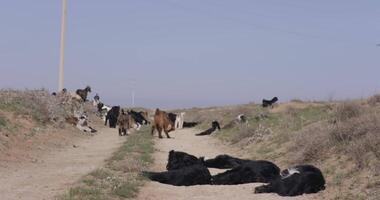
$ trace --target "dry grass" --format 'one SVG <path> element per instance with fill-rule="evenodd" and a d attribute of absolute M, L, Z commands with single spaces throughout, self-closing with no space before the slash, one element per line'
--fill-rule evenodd
<path fill-rule="evenodd" d="M 143 179 L 140 175 L 141 171 L 147 168 L 149 164 L 153 161 L 151 156 L 154 150 L 153 147 L 153 139 L 147 127 L 144 127 L 143 131 L 128 136 L 128 140 L 115 152 L 111 158 L 106 161 L 106 165 L 104 168 L 96 170 L 84 177 L 63 196 L 58 198 L 64 200 L 76 200 L 109 199 L 117 199 L 134 198 L 138 193 L 139 189 L 143 184 Z"/>
<path fill-rule="evenodd" d="M 356 164 L 358 168 L 368 167 L 370 160 L 373 156 L 378 160 L 380 160 L 380 137 L 378 137 L 380 130 L 380 115 L 358 104 L 350 102 L 344 102 L 336 107 L 334 114 L 336 120 L 331 123 L 327 122 L 316 123 L 303 129 L 295 136 L 295 142 L 293 146 L 297 156 L 293 157 L 295 162 L 307 162 L 320 160 L 332 153 L 343 154 L 349 155 Z"/>
<path fill-rule="evenodd" d="M 39 90 L 6 90 L 2 89 L 4 90 L 0 90 L 0 110 L 8 111 L 18 115 L 30 116 L 34 120 L 42 124 L 46 124 L 50 123 L 59 126 L 63 126 L 65 117 L 71 114 L 74 108 L 74 104 L 63 103 L 60 98 L 53 96 L 47 91 L 43 89 Z"/>
<path fill-rule="evenodd" d="M 371 106 L 375 106 L 379 104 L 380 102 L 380 94 L 375 94 L 377 95 L 374 95 L 368 98 L 367 103 Z"/>
<path fill-rule="evenodd" d="M 359 116 L 362 110 L 362 108 L 360 104 L 355 102 L 345 102 L 338 104 L 335 109 L 335 117 L 337 121 L 345 121 L 352 118 Z"/>

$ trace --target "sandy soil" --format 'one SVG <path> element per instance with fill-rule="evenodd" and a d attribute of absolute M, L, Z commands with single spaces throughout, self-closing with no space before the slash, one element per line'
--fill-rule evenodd
<path fill-rule="evenodd" d="M 243 200 L 245 199 L 268 200 L 292 199 L 297 200 L 312 199 L 314 195 L 306 195 L 297 197 L 287 198 L 281 197 L 275 194 L 254 194 L 254 187 L 262 184 L 247 184 L 228 186 L 213 186 L 211 185 L 183 187 L 173 186 L 162 184 L 155 182 L 149 182 L 141 189 L 137 200 L 155 200 L 159 199 L 172 200 L 199 200 L 208 199 L 212 200 L 235 199 Z M 164 171 L 166 165 L 168 153 L 171 150 L 183 151 L 197 156 L 214 157 L 220 154 L 228 154 L 244 158 L 241 152 L 228 146 L 224 145 L 218 140 L 209 136 L 198 137 L 193 135 L 199 131 L 193 129 L 183 129 L 170 134 L 175 138 L 173 139 L 156 139 L 155 146 L 156 150 L 154 154 L 155 161 L 151 169 L 153 171 Z M 219 173 L 221 171 L 210 169 L 211 174 Z"/>
<path fill-rule="evenodd" d="M 57 195 L 66 192 L 68 188 L 80 178 L 95 169 L 103 166 L 105 159 L 110 157 L 113 152 L 119 147 L 126 137 L 119 137 L 115 129 L 103 128 L 99 130 L 98 134 L 92 137 L 83 137 L 63 148 L 55 149 L 41 155 L 32 162 L 22 163 L 17 163 L 17 166 L 0 167 L 0 199 L 8 199 L 6 200 L 21 199 L 34 200 L 53 199 Z"/>

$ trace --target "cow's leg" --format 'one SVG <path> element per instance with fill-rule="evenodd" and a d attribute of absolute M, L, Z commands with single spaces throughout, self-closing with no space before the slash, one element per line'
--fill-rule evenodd
<path fill-rule="evenodd" d="M 153 125 L 152 124 L 151 130 L 151 134 L 154 135 L 155 126 Z"/>
<path fill-rule="evenodd" d="M 163 138 L 162 135 L 162 128 L 160 127 L 156 127 L 159 135 L 159 138 Z"/>
<path fill-rule="evenodd" d="M 177 129 L 178 127 L 179 129 L 179 119 L 180 121 L 179 117 L 180 118 L 179 114 L 176 118 L 174 127 Z"/>
<path fill-rule="evenodd" d="M 120 136 L 122 136 L 122 132 L 121 128 L 118 129 L 119 135 Z"/>
<path fill-rule="evenodd" d="M 184 119 L 183 115 L 181 118 L 180 125 L 180 129 L 183 129 Z"/>
<path fill-rule="evenodd" d="M 169 133 L 168 135 L 169 131 L 164 129 L 165 135 L 166 133 L 167 138 L 170 138 Z"/>

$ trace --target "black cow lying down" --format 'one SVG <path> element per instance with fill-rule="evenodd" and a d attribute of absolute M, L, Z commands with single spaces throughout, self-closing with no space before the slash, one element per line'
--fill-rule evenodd
<path fill-rule="evenodd" d="M 295 196 L 304 194 L 315 193 L 325 189 L 325 180 L 323 176 L 321 171 L 317 168 L 311 165 L 299 165 L 288 169 L 281 172 L 281 177 L 278 178 L 270 182 L 269 184 L 261 186 L 255 188 L 255 193 L 276 193 L 281 196 Z"/>
<path fill-rule="evenodd" d="M 263 160 L 259 160 L 255 161 L 253 160 L 251 161 L 245 162 L 238 166 L 234 168 L 223 173 L 218 174 L 213 176 L 212 184 L 217 185 L 232 185 L 249 183 L 260 182 L 264 183 L 268 183 L 273 180 L 274 180 L 280 176 L 280 169 L 276 165 L 271 162 Z"/>
<path fill-rule="evenodd" d="M 196 126 L 200 123 L 198 122 L 188 122 L 184 121 L 183 124 L 183 128 L 191 128 Z"/>
<path fill-rule="evenodd" d="M 220 126 L 218 122 L 217 121 L 213 121 L 211 125 L 212 125 L 212 127 L 200 133 L 196 134 L 196 136 L 200 136 L 209 135 L 215 131 L 216 129 L 220 130 Z"/>
<path fill-rule="evenodd" d="M 210 184 L 211 182 L 211 175 L 207 167 L 197 164 L 199 165 L 195 165 L 184 167 L 180 169 L 172 170 L 164 172 L 143 172 L 143 175 L 153 181 L 156 181 L 161 183 L 166 184 L 177 186 L 184 186 L 201 185 Z"/>
<path fill-rule="evenodd" d="M 170 171 L 171 170 L 181 169 L 182 168 L 194 165 L 203 165 L 204 162 L 203 157 L 199 158 L 196 157 L 192 155 L 188 154 L 184 152 L 177 151 L 171 150 L 169 153 L 167 167 L 166 165 L 166 169 Z"/>
<path fill-rule="evenodd" d="M 212 159 L 208 159 L 204 161 L 205 166 L 210 168 L 227 169 L 233 168 L 239 166 L 243 164 L 244 163 L 252 161 L 251 160 L 239 159 L 225 154 L 223 155 L 219 155 Z"/>
<path fill-rule="evenodd" d="M 182 152 L 174 151 L 170 151 L 167 167 L 168 171 L 166 172 L 145 172 L 142 174 L 154 181 L 157 181 L 161 183 L 182 186 L 196 185 L 203 184 L 226 185 L 242 184 L 246 183 L 259 182 L 267 183 L 274 180 L 280 176 L 280 169 L 274 164 L 268 161 L 243 160 L 226 155 L 220 155 L 215 158 L 204 161 L 202 157 L 198 158 L 192 155 Z M 211 176 L 207 168 L 207 167 L 222 168 L 234 167 L 232 169 L 214 176 Z"/>

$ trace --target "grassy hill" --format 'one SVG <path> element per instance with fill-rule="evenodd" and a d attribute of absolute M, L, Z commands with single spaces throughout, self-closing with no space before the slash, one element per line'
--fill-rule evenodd
<path fill-rule="evenodd" d="M 229 125 L 220 132 L 212 135 L 229 144 L 240 147 L 245 153 L 246 157 L 253 159 L 265 159 L 273 161 L 283 168 L 298 164 L 313 164 L 321 168 L 327 180 L 327 190 L 322 194 L 321 199 L 380 199 L 380 96 L 376 95 L 368 99 L 352 101 L 318 102 L 304 102 L 299 100 L 278 104 L 273 109 L 264 108 L 256 104 L 250 104 L 234 106 L 205 108 L 197 108 L 182 110 L 186 112 L 185 121 L 201 121 L 200 129 L 205 129 L 209 127 L 212 120 L 218 120 L 222 127 Z M 249 121 L 247 125 L 238 125 L 232 121 L 240 114 L 245 114 Z"/>

